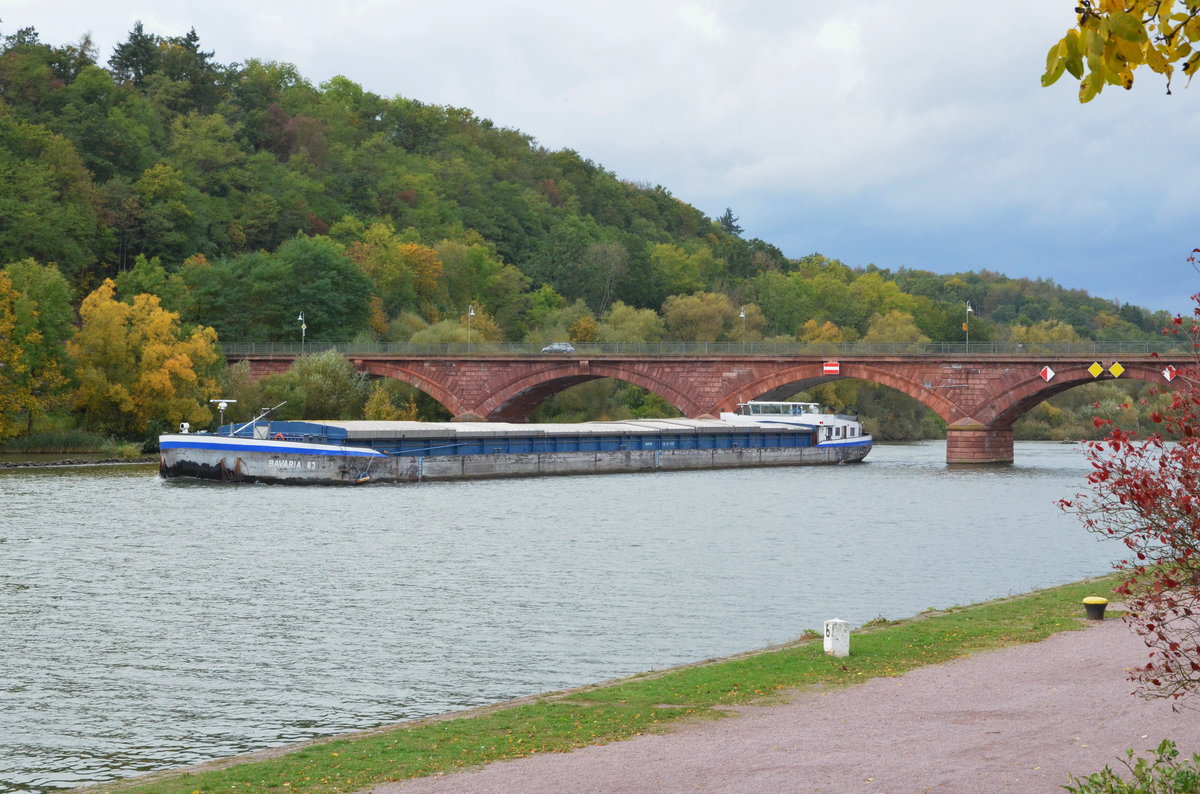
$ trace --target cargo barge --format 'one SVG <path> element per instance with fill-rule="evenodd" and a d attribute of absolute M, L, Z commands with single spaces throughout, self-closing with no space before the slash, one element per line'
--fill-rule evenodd
<path fill-rule="evenodd" d="M 255 420 L 239 426 L 225 425 L 213 433 L 182 432 L 160 436 L 160 474 L 165 478 L 187 477 L 218 481 L 302 484 L 355 484 L 719 468 L 837 464 L 862 461 L 873 443 L 856 417 L 824 413 L 813 403 L 757 401 L 741 405 L 736 413 L 723 413 L 720 420 L 684 419 L 651 419 L 569 424 L 525 424 L 484 422 L 328 421 Z"/>

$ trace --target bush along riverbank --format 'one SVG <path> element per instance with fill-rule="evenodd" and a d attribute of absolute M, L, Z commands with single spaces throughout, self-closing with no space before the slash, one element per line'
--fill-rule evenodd
<path fill-rule="evenodd" d="M 131 794 L 185 794 L 235 791 L 328 793 L 353 791 L 378 783 L 428 775 L 544 752 L 559 752 L 626 739 L 640 734 L 666 731 L 685 721 L 730 717 L 718 707 L 786 699 L 789 691 L 811 687 L 849 686 L 876 677 L 897 676 L 915 668 L 994 648 L 1039 641 L 1055 633 L 1086 627 L 1080 600 L 1089 595 L 1108 595 L 1117 580 L 1109 576 L 972 606 L 951 608 L 897 621 L 876 619 L 853 633 L 851 657 L 826 657 L 820 635 L 810 631 L 794 643 L 718 660 L 713 660 L 571 691 L 555 693 L 309 743 L 88 788 L 80 791 Z"/>
<path fill-rule="evenodd" d="M 157 454 L 151 454 L 146 451 L 143 444 L 121 440 L 73 429 L 60 428 L 40 432 L 0 442 L 0 468 L 14 468 L 150 462 L 157 462 Z"/>

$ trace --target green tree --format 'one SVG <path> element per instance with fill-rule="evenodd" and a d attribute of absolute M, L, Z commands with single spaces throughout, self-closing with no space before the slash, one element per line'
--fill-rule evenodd
<path fill-rule="evenodd" d="M 30 257 L 39 261 L 56 262 L 69 274 L 75 275 L 94 263 L 101 236 L 95 203 L 96 196 L 87 170 L 70 142 L 44 128 L 18 119 L 0 103 L 0 250 L 9 261 Z"/>
<path fill-rule="evenodd" d="M 348 340 L 365 329 L 370 315 L 370 281 L 345 254 L 342 246 L 329 238 L 300 235 L 285 242 L 272 254 L 258 252 L 185 269 L 183 277 L 189 288 L 193 305 L 189 319 L 214 327 L 224 340 L 300 342 L 299 314 L 304 311 L 308 340 L 315 342 L 336 342 Z"/>
<path fill-rule="evenodd" d="M 417 333 L 430 326 L 420 315 L 414 312 L 402 312 L 400 315 L 390 320 L 386 330 L 383 335 L 383 340 L 391 342 L 407 342 Z"/>
<path fill-rule="evenodd" d="M 122 300 L 129 301 L 139 294 L 151 294 L 159 297 L 166 309 L 181 313 L 188 307 L 188 295 L 186 285 L 181 277 L 173 274 L 169 275 L 158 257 L 147 258 L 144 254 L 137 254 L 132 268 L 121 273 L 115 279 L 118 297 Z"/>
<path fill-rule="evenodd" d="M 205 202 L 199 190 L 188 184 L 182 171 L 173 166 L 160 162 L 145 170 L 131 188 L 141 209 L 136 223 L 135 249 L 152 256 L 158 256 L 168 261 L 178 261 L 205 248 L 203 210 Z"/>
<path fill-rule="evenodd" d="M 142 96 L 133 92 L 121 90 L 109 72 L 91 64 L 82 70 L 73 82 L 63 88 L 63 105 L 54 122 L 57 129 L 72 141 L 97 184 L 102 184 L 119 175 L 130 179 L 135 178 L 154 163 L 156 148 L 164 136 L 161 120 Z"/>
<path fill-rule="evenodd" d="M 519 339 L 525 334 L 524 318 L 532 304 L 528 291 L 531 281 L 514 265 L 505 265 L 489 277 L 480 295 L 481 303 L 495 319 L 504 333 L 504 338 Z"/>
<path fill-rule="evenodd" d="M 443 240 L 434 247 L 435 255 L 441 263 L 441 276 L 446 292 L 446 306 L 464 306 L 481 297 L 492 277 L 503 267 L 482 244 L 467 244 L 457 240 Z"/>
<path fill-rule="evenodd" d="M 734 216 L 730 208 L 726 208 L 726 210 L 718 220 L 718 224 L 725 233 L 736 236 L 740 236 L 744 229 L 737 223 L 739 219 Z"/>
<path fill-rule="evenodd" d="M 391 226 L 384 223 L 377 223 L 364 230 L 361 240 L 350 243 L 346 253 L 373 282 L 374 293 L 380 297 L 384 314 L 390 317 L 398 315 L 401 311 L 414 309 L 417 305 L 416 274 L 400 247 L 402 243 Z"/>
<path fill-rule="evenodd" d="M 668 340 L 673 341 L 715 341 L 725 337 L 737 315 L 728 297 L 724 294 L 708 292 L 684 296 L 670 296 L 664 304 L 663 314 Z"/>
<path fill-rule="evenodd" d="M 325 420 L 348 420 L 361 419 L 371 388 L 366 376 L 356 371 L 352 363 L 336 351 L 330 350 L 297 358 L 288 372 L 263 377 L 257 382 L 256 387 L 262 405 L 272 407 L 285 403 L 273 415 L 281 419 Z"/>
<path fill-rule="evenodd" d="M 805 322 L 813 320 L 819 323 L 831 322 L 847 332 L 853 330 L 855 335 L 863 333 L 870 315 L 862 299 L 872 292 L 881 297 L 889 297 L 884 287 L 874 291 L 868 288 L 877 284 L 881 280 L 875 279 L 861 286 L 855 294 L 846 280 L 834 267 L 805 268 L 789 274 L 770 271 L 758 275 L 750 282 L 749 293 L 762 310 L 769 329 L 797 336 Z"/>
<path fill-rule="evenodd" d="M 764 338 L 763 331 L 766 323 L 762 311 L 758 305 L 751 303 L 739 307 L 738 315 L 729 332 L 729 337 L 740 342 L 759 341 Z"/>
<path fill-rule="evenodd" d="M 1071 325 L 1055 320 L 1045 320 L 1029 325 L 1015 324 L 1009 327 L 1006 337 L 1011 341 L 1022 343 L 1041 343 L 1074 342 L 1080 339 L 1079 335 Z"/>
<path fill-rule="evenodd" d="M 225 368 L 218 374 L 218 398 L 234 400 L 228 405 L 224 419 L 228 423 L 239 423 L 249 421 L 276 403 L 268 404 L 259 380 L 253 377 L 248 361 L 243 360 Z M 193 430 L 202 429 L 194 426 Z"/>
<path fill-rule="evenodd" d="M 36 331 L 23 337 L 16 335 L 17 321 L 15 304 L 18 296 L 7 276 L 0 272 L 0 439 L 16 435 L 22 428 L 16 417 L 34 412 L 39 402 L 30 385 L 26 363 L 25 345 L 36 345 L 39 341 Z"/>
<path fill-rule="evenodd" d="M 413 345 L 464 345 L 468 343 L 468 329 L 465 323 L 461 323 L 456 320 L 445 320 L 430 325 L 412 334 L 409 341 Z M 481 341 L 474 334 L 474 326 L 472 323 L 472 341 Z"/>
<path fill-rule="evenodd" d="M 362 412 L 370 391 L 366 376 L 356 371 L 352 363 L 339 353 L 331 350 L 302 357 L 296 360 L 291 370 L 298 378 L 298 388 L 303 400 L 302 406 L 292 406 L 293 410 L 302 411 L 302 416 L 311 419 L 357 419 L 362 417 Z"/>
<path fill-rule="evenodd" d="M 689 294 L 702 290 L 706 283 L 704 271 L 711 271 L 712 254 L 710 249 L 703 247 L 695 254 L 690 254 L 681 247 L 673 244 L 662 243 L 652 247 L 650 255 L 650 264 L 656 278 L 668 294 Z"/>
<path fill-rule="evenodd" d="M 912 315 L 894 309 L 884 313 L 873 316 L 867 331 L 861 339 L 866 342 L 877 342 L 898 345 L 906 345 L 906 349 L 918 350 L 921 344 L 927 343 L 931 340 L 921 332 Z"/>
<path fill-rule="evenodd" d="M 595 316 L 588 304 L 580 299 L 559 308 L 548 311 L 541 315 L 542 321 L 540 325 L 530 330 L 524 341 L 540 344 L 557 341 L 564 341 L 572 338 L 572 329 L 577 327 L 588 328 L 588 323 L 585 319 L 595 322 Z"/>
<path fill-rule="evenodd" d="M 135 24 L 127 40 L 116 46 L 108 62 L 109 67 L 118 81 L 140 87 L 144 84 L 146 77 L 157 69 L 159 62 L 160 38 L 152 34 L 147 34 L 140 19 Z"/>
<path fill-rule="evenodd" d="M 12 340 L 19 340 L 22 351 L 20 372 L 15 369 L 8 373 L 9 378 L 20 382 L 22 388 L 32 395 L 34 401 L 27 406 L 25 432 L 32 432 L 36 418 L 65 403 L 68 383 L 68 368 L 65 343 L 74 332 L 74 311 L 71 305 L 71 291 L 69 283 L 54 265 L 40 265 L 30 258 L 7 266 L 0 273 L 8 278 L 15 293 L 12 305 L 15 321 L 11 334 Z"/>
<path fill-rule="evenodd" d="M 598 325 L 596 337 L 599 342 L 632 343 L 649 343 L 661 341 L 665 333 L 665 325 L 661 317 L 651 309 L 637 309 L 617 300 Z"/>
<path fill-rule="evenodd" d="M 528 323 L 531 328 L 540 328 L 546 325 L 551 317 L 564 308 L 567 304 L 567 300 L 548 284 L 544 284 L 530 295 L 530 306 L 527 313 Z"/>
<path fill-rule="evenodd" d="M 200 49 L 198 36 L 193 28 L 186 36 L 166 38 L 146 32 L 140 19 L 135 24 L 127 40 L 116 46 L 108 64 L 118 82 L 149 93 L 156 92 L 162 97 L 170 97 L 169 107 L 177 112 L 185 113 L 191 110 L 210 111 L 218 100 L 220 93 L 218 84 L 222 69 L 211 62 L 212 52 L 204 52 Z"/>
<path fill-rule="evenodd" d="M 208 195 L 225 196 L 245 182 L 244 166 L 245 156 L 238 144 L 235 131 L 223 115 L 192 112 L 176 119 L 172 127 L 170 152 L 173 164 L 179 168 L 188 183 Z"/>
<path fill-rule="evenodd" d="M 876 316 L 896 312 L 913 315 L 916 309 L 916 298 L 902 291 L 896 282 L 887 279 L 879 272 L 867 272 L 855 279 L 850 286 L 850 297 L 858 312 L 873 320 Z"/>
<path fill-rule="evenodd" d="M 567 214 L 544 235 L 526 267 L 526 273 L 537 283 L 548 284 L 556 291 L 568 299 L 586 299 L 595 296 L 601 275 L 590 270 L 584 266 L 585 256 L 589 246 L 603 240 L 603 231 L 593 218 Z"/>

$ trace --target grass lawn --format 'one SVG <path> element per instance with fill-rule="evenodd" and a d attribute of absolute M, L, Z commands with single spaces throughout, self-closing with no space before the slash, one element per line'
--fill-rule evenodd
<path fill-rule="evenodd" d="M 1107 577 L 988 603 L 928 613 L 902 621 L 875 621 L 851 634 L 851 656 L 844 658 L 825 657 L 820 638 L 724 659 L 662 671 L 564 693 L 553 693 L 439 718 L 429 719 L 306 744 L 290 751 L 210 765 L 224 768 L 162 773 L 137 781 L 99 785 L 83 791 L 152 794 L 186 794 L 220 792 L 259 792 L 318 793 L 355 791 L 375 783 L 415 777 L 543 752 L 562 752 L 583 746 L 617 741 L 641 734 L 666 731 L 684 720 L 731 718 L 729 712 L 715 707 L 785 699 L 796 689 L 845 686 L 998 647 L 1038 641 L 1056 633 L 1086 627 L 1081 600 L 1088 595 L 1109 595 L 1116 578 Z"/>

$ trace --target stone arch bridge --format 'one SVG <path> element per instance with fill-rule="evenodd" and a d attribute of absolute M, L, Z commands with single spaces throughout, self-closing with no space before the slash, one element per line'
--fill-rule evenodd
<path fill-rule="evenodd" d="M 1120 377 L 1165 385 L 1168 364 L 1182 370 L 1194 362 L 1184 354 L 1072 355 L 841 355 L 834 361 L 827 356 L 785 355 L 536 355 L 414 355 L 345 353 L 360 373 L 397 379 L 423 391 L 445 406 L 457 420 L 523 421 L 542 402 L 562 390 L 593 379 L 614 378 L 635 384 L 662 397 L 690 418 L 714 417 L 750 399 L 781 399 L 819 384 L 843 378 L 857 378 L 891 387 L 918 400 L 947 422 L 947 461 L 951 463 L 992 463 L 1013 461 L 1012 423 L 1040 402 L 1078 385 Z M 288 370 L 295 354 L 233 352 L 226 355 L 231 363 L 248 360 L 253 378 Z"/>

